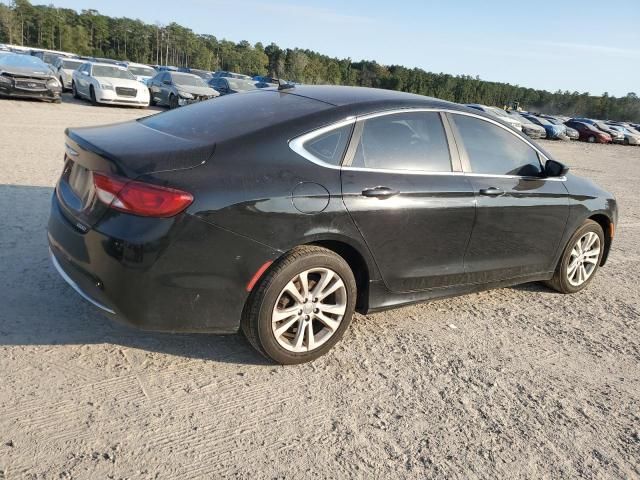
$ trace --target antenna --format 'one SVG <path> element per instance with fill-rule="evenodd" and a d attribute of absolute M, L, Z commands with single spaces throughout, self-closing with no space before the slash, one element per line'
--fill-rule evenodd
<path fill-rule="evenodd" d="M 277 76 L 278 85 L 278 89 L 279 91 L 289 89 L 295 88 L 295 85 L 285 82 L 283 83 L 280 77 L 277 62 L 274 68 L 274 69 Z"/>

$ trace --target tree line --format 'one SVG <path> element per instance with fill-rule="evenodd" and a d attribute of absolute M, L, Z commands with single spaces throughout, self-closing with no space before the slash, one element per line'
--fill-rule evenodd
<path fill-rule="evenodd" d="M 525 109 L 549 113 L 640 122 L 640 100 L 634 92 L 617 98 L 604 93 L 601 97 L 587 93 L 563 91 L 552 92 L 503 83 L 485 81 L 477 77 L 428 72 L 422 69 L 393 65 L 387 66 L 368 60 L 355 62 L 348 58 L 333 58 L 314 51 L 296 48 L 282 48 L 273 43 L 265 47 L 261 42 L 253 45 L 246 41 L 235 42 L 205 34 L 198 34 L 176 23 L 166 25 L 146 23 L 136 19 L 108 17 L 92 9 L 80 11 L 43 5 L 33 5 L 27 0 L 13 0 L 9 6 L 0 3 L 0 42 L 73 52 L 82 55 L 112 58 L 150 64 L 184 66 L 209 70 L 229 70 L 254 75 L 271 75 L 309 84 L 328 84 L 376 87 L 420 94 L 460 103 L 478 103 L 501 106 L 517 101 Z"/>

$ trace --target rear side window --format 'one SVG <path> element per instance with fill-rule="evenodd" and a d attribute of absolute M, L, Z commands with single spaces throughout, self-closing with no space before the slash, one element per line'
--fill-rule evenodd
<path fill-rule="evenodd" d="M 469 116 L 453 114 L 454 121 L 468 155 L 472 173 L 507 175 L 538 176 L 541 172 L 541 164 L 537 152 L 527 144 L 505 129 L 486 121 Z"/>
<path fill-rule="evenodd" d="M 341 164 L 343 156 L 347 147 L 354 125 L 350 124 L 333 130 L 311 139 L 304 143 L 304 149 L 317 158 L 332 165 L 337 165 Z"/>
<path fill-rule="evenodd" d="M 377 169 L 410 170 L 438 172 L 451 172 L 451 161 L 446 134 L 439 113 L 435 112 L 409 112 L 386 115 L 365 120 L 361 137 L 351 166 Z"/>

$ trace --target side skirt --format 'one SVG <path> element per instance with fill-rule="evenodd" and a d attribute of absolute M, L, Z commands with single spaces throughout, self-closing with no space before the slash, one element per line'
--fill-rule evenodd
<path fill-rule="evenodd" d="M 452 297 L 473 293 L 496 288 L 502 288 L 525 283 L 548 280 L 552 278 L 553 272 L 547 272 L 512 278 L 490 283 L 457 285 L 446 287 L 441 287 L 428 290 L 411 292 L 392 292 L 388 290 L 382 281 L 374 281 L 369 283 L 369 294 L 368 305 L 358 311 L 363 314 L 372 313 L 437 299 Z"/>

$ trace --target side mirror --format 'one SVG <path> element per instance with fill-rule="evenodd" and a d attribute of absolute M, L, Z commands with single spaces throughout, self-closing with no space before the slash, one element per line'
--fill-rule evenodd
<path fill-rule="evenodd" d="M 163 80 L 163 84 L 167 85 L 171 85 L 172 84 L 171 80 Z"/>
<path fill-rule="evenodd" d="M 547 160 L 544 167 L 544 173 L 546 177 L 560 177 L 566 175 L 570 168 L 561 163 L 557 161 L 553 160 Z"/>

